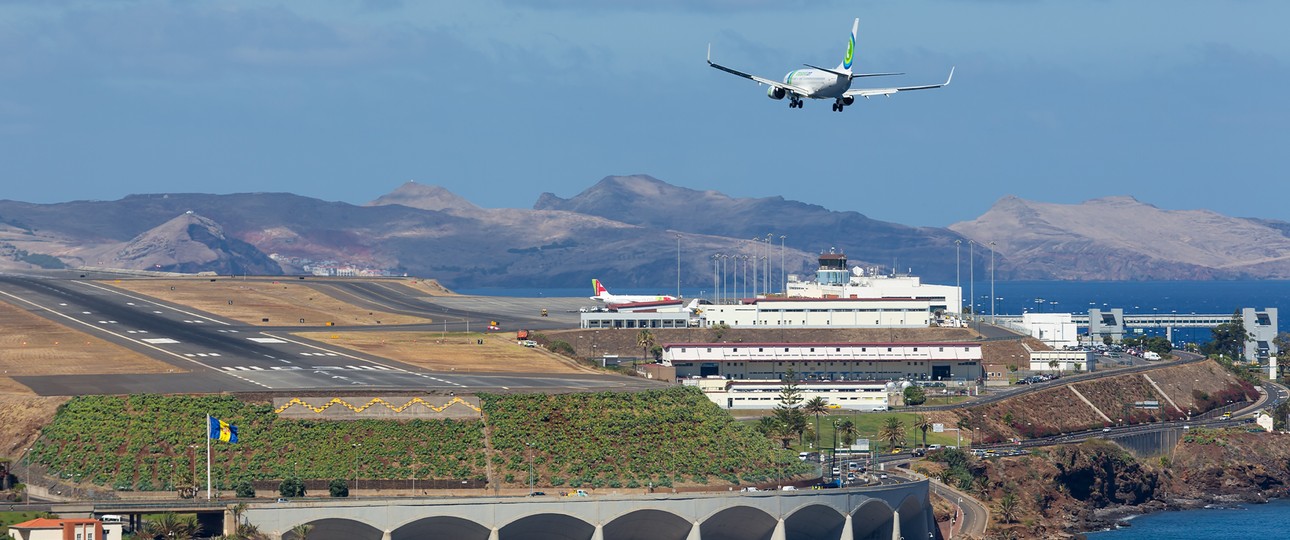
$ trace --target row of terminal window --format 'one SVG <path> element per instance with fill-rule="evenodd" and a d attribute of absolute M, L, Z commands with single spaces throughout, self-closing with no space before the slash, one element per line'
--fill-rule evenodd
<path fill-rule="evenodd" d="M 893 352 L 893 347 L 887 347 L 885 352 Z M 946 348 L 942 347 L 938 347 L 938 352 L 944 352 Z M 687 348 L 681 348 L 679 352 L 683 353 L 687 352 Z M 816 348 L 813 347 L 809 348 L 809 352 L 816 352 Z M 713 352 L 713 348 L 706 348 L 706 352 L 710 353 Z M 738 352 L 739 348 L 736 347 L 731 349 L 732 352 Z M 867 347 L 862 347 L 860 352 L 867 352 Z M 919 348 L 915 346 L 911 352 L 918 352 Z M 756 352 L 765 352 L 764 348 L 758 348 Z M 785 347 L 782 352 L 789 352 L 790 348 Z M 965 352 L 969 351 L 969 347 L 964 347 L 963 350 Z M 835 352 L 841 352 L 841 348 L 835 348 Z"/>

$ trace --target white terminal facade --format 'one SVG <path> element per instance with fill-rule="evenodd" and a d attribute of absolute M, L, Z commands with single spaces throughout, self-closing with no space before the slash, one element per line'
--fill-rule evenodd
<path fill-rule="evenodd" d="M 679 343 L 663 345 L 662 362 L 675 368 L 677 378 L 708 377 L 736 380 L 761 380 L 780 381 L 790 369 L 798 377 L 807 381 L 887 381 L 900 380 L 923 381 L 979 381 L 982 376 L 981 366 L 982 352 L 980 344 L 971 342 L 931 342 L 927 343 Z"/>

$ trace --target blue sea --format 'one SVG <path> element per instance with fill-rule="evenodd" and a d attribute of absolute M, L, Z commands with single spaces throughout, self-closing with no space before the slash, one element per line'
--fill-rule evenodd
<path fill-rule="evenodd" d="M 1203 509 L 1172 512 L 1163 512 L 1137 517 L 1130 520 L 1131 527 L 1088 534 L 1088 538 L 1094 540 L 1157 540 L 1219 538 L 1239 538 L 1280 539 L 1290 537 L 1290 500 L 1279 500 L 1264 504 L 1254 504 L 1222 509 Z"/>
<path fill-rule="evenodd" d="M 996 281 L 994 285 L 995 313 L 1017 315 L 1025 311 L 1085 313 L 1092 308 L 1108 309 L 1121 308 L 1128 314 L 1180 313 L 1227 314 L 1244 307 L 1277 308 L 1279 317 L 1290 317 L 1290 281 L 1152 281 L 1138 282 Z M 469 289 L 457 291 L 465 294 L 528 297 L 584 297 L 593 295 L 589 284 L 586 288 Z M 964 296 L 975 293 L 979 313 L 990 314 L 990 281 L 977 279 L 973 287 L 966 279 L 961 284 Z M 662 285 L 654 288 L 610 288 L 614 294 L 675 294 L 675 286 Z M 1208 341 L 1208 329 L 1176 331 L 1175 341 Z M 685 297 L 709 296 L 712 290 L 685 288 L 681 291 Z"/>

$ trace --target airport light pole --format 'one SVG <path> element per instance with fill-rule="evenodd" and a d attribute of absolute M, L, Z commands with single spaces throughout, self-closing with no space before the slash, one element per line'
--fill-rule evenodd
<path fill-rule="evenodd" d="M 960 317 L 962 314 L 962 305 L 961 282 L 961 265 L 960 261 L 961 243 L 961 239 L 956 239 L 954 243 L 956 247 L 956 284 L 957 292 L 960 297 Z"/>
<path fill-rule="evenodd" d="M 677 299 L 681 298 L 681 239 L 682 235 L 678 233 L 675 235 L 677 242 Z"/>
<path fill-rule="evenodd" d="M 533 452 L 534 444 L 531 442 L 525 442 L 528 450 L 529 466 L 529 478 L 530 496 L 534 491 L 534 459 Z"/>
<path fill-rule="evenodd" d="M 753 240 L 755 242 L 754 246 L 753 255 L 752 276 L 753 274 L 752 283 L 752 296 L 756 298 L 759 284 L 758 277 L 758 272 L 760 265 L 760 242 L 758 237 L 754 237 Z"/>
<path fill-rule="evenodd" d="M 787 297 L 786 290 L 786 279 L 785 256 L 785 243 L 786 235 L 780 235 L 781 243 L 781 283 L 784 296 Z"/>
<path fill-rule="evenodd" d="M 718 303 L 717 301 L 720 290 L 718 279 L 719 277 L 719 254 L 713 254 L 712 259 L 714 263 L 714 288 L 713 303 Z"/>
<path fill-rule="evenodd" d="M 977 320 L 976 303 L 976 299 L 974 291 L 974 250 L 975 242 L 969 239 L 969 246 L 970 260 L 969 264 L 970 272 L 970 291 L 969 298 L 972 318 Z"/>
<path fill-rule="evenodd" d="M 990 291 L 991 296 L 990 301 L 990 308 L 991 324 L 995 324 L 995 291 L 994 287 L 995 279 L 995 249 L 996 243 L 992 240 L 989 244 L 990 248 L 990 278 L 991 282 Z"/>
<path fill-rule="evenodd" d="M 766 248 L 764 260 L 765 261 L 764 265 L 765 269 L 764 276 L 764 283 L 763 290 L 769 295 L 771 291 L 770 284 L 770 262 L 773 237 L 773 233 L 768 233 L 766 237 Z"/>

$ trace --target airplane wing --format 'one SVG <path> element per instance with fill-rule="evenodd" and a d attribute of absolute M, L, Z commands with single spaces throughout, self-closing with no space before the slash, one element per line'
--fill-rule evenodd
<path fill-rule="evenodd" d="M 731 74 L 774 87 L 783 89 L 804 97 L 810 97 L 813 93 L 803 88 L 792 85 L 739 71 L 719 64 L 713 63 L 710 57 L 710 47 L 709 45 L 707 62 L 709 66 Z"/>
<path fill-rule="evenodd" d="M 944 83 L 928 85 L 901 87 L 884 88 L 856 89 L 848 90 L 844 95 L 850 97 L 860 96 L 866 98 L 879 95 L 886 96 L 900 92 L 905 91 L 940 88 L 950 84 L 954 71 L 953 67 Z"/>

